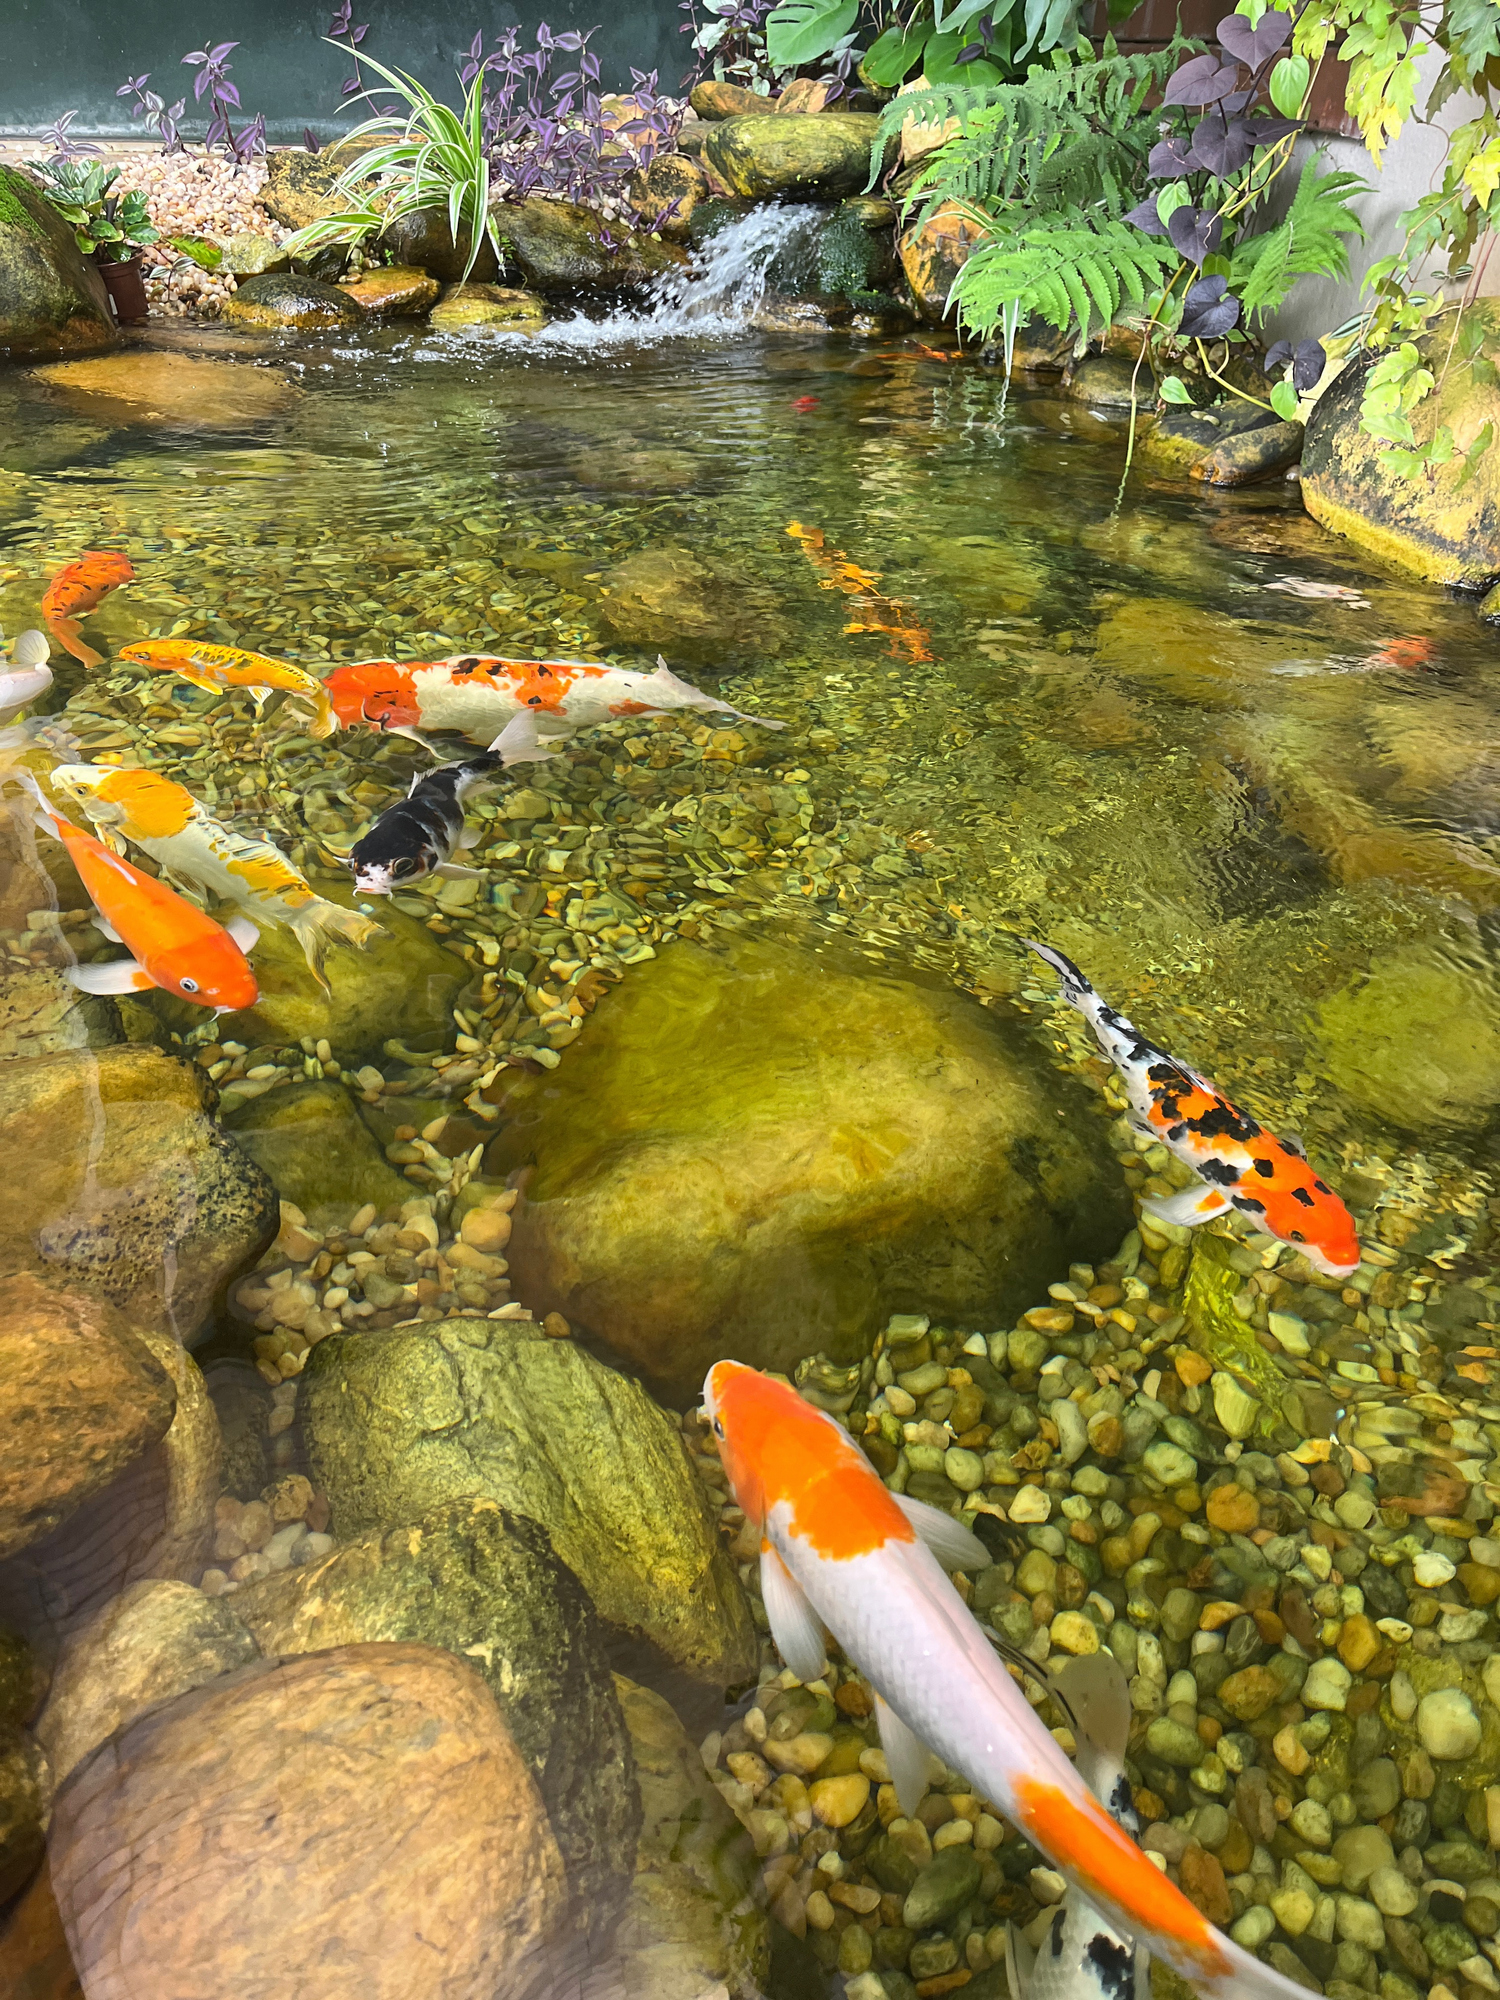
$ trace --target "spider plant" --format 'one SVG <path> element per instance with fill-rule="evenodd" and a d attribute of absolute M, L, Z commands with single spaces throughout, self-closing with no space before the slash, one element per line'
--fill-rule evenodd
<path fill-rule="evenodd" d="M 337 181 L 333 194 L 356 205 L 313 222 L 290 238 L 283 248 L 297 258 L 324 244 L 355 244 L 415 211 L 444 208 L 455 244 L 463 227 L 469 228 L 470 250 L 463 278 L 468 279 L 487 236 L 498 257 L 502 253 L 496 225 L 490 214 L 491 167 L 485 117 L 485 80 L 482 70 L 465 85 L 462 108 L 457 112 L 433 96 L 418 80 L 363 53 L 362 60 L 388 80 L 362 95 L 388 95 L 404 101 L 407 113 L 382 112 L 349 133 L 346 146 L 368 139 L 385 139 L 352 163 Z"/>

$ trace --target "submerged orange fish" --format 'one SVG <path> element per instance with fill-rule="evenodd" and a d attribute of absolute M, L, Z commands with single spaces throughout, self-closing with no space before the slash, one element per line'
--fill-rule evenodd
<path fill-rule="evenodd" d="M 892 640 L 888 650 L 894 657 L 903 654 L 914 663 L 931 662 L 930 638 L 906 603 L 883 596 L 878 589 L 880 576 L 853 563 L 841 550 L 827 548 L 823 531 L 792 521 L 786 530 L 817 569 L 824 573 L 819 588 L 838 591 L 850 598 L 860 615 L 844 627 L 845 633 L 876 632 L 885 634 Z"/>
<path fill-rule="evenodd" d="M 1431 664 L 1437 650 L 1433 641 L 1420 635 L 1404 635 L 1389 641 L 1382 649 L 1367 657 L 1364 663 L 1368 668 L 1412 670 Z"/>
<path fill-rule="evenodd" d="M 82 991 L 95 994 L 125 994 L 157 987 L 191 1003 L 228 1012 L 252 1006 L 258 997 L 257 982 L 245 954 L 258 938 L 256 926 L 237 916 L 226 929 L 160 881 L 152 879 L 52 810 L 30 773 L 15 772 L 32 796 L 36 824 L 62 842 L 96 910 L 104 935 L 127 946 L 131 956 L 123 960 L 71 967 L 65 977 Z"/>
<path fill-rule="evenodd" d="M 312 702 L 316 717 L 308 732 L 316 739 L 326 738 L 339 727 L 338 719 L 320 681 L 300 667 L 243 649 L 195 640 L 143 640 L 120 649 L 120 659 L 177 674 L 199 688 L 211 691 L 246 690 L 251 693 L 258 715 L 272 692 L 286 691 Z"/>
<path fill-rule="evenodd" d="M 88 668 L 102 664 L 105 656 L 93 650 L 81 638 L 79 620 L 82 615 L 95 609 L 107 594 L 134 579 L 135 572 L 127 557 L 115 551 L 91 552 L 60 570 L 49 582 L 40 604 L 45 624 L 66 651 Z"/>

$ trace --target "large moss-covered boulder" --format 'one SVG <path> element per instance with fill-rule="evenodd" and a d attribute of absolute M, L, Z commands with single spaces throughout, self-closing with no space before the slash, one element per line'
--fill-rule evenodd
<path fill-rule="evenodd" d="M 314 278 L 290 272 L 266 272 L 243 279 L 235 293 L 223 302 L 219 314 L 225 322 L 241 327 L 269 330 L 350 330 L 365 322 L 369 315 L 351 292 Z"/>
<path fill-rule="evenodd" d="M 609 230 L 602 216 L 581 205 L 535 198 L 502 208 L 496 220 L 529 286 L 543 293 L 579 290 L 606 292 L 639 289 L 684 266 L 687 256 L 678 246 L 616 228 Z"/>
<path fill-rule="evenodd" d="M 1479 299 L 1465 308 L 1465 327 L 1483 329 L 1483 349 L 1469 361 L 1454 347 L 1452 315 L 1440 317 L 1417 344 L 1439 385 L 1410 412 L 1417 447 L 1427 447 L 1444 426 L 1453 434 L 1454 458 L 1428 476 L 1406 477 L 1397 469 L 1388 444 L 1360 429 L 1360 407 L 1373 355 L 1356 356 L 1318 400 L 1308 422 L 1301 469 L 1301 493 L 1308 511 L 1325 527 L 1384 559 L 1439 584 L 1486 588 L 1500 578 L 1500 450 L 1490 446 L 1467 472 L 1463 458 L 1488 423 L 1500 436 L 1500 393 L 1494 363 L 1500 352 L 1500 299 Z"/>
<path fill-rule="evenodd" d="M 830 200 L 860 193 L 870 178 L 871 149 L 880 122 L 875 115 L 863 113 L 824 113 L 812 116 L 788 117 L 773 114 L 733 117 L 713 126 L 704 145 L 704 157 L 715 172 L 737 195 L 758 200 L 790 195 Z"/>
<path fill-rule="evenodd" d="M 754 1674 L 759 1654 L 747 1604 L 672 1422 L 638 1385 L 569 1342 L 550 1340 L 532 1321 L 475 1319 L 411 1324 L 318 1344 L 304 1375 L 303 1430 L 315 1481 L 331 1502 L 333 1531 L 342 1538 L 400 1526 L 452 1499 L 479 1493 L 540 1523 L 606 1620 L 706 1683 L 723 1687 Z"/>
<path fill-rule="evenodd" d="M 586 1036 L 552 1077 L 518 1081 L 507 1100 L 508 1123 L 488 1153 L 489 1171 L 518 1174 L 524 1187 L 508 1252 L 518 1294 L 591 1330 L 670 1396 L 695 1394 L 709 1363 L 725 1354 L 780 1370 L 815 1348 L 852 1359 L 892 1311 L 925 1311 L 953 1323 L 1000 1325 L 1074 1258 L 1093 1256 L 1129 1223 L 1101 1126 L 1082 1096 L 973 999 L 768 943 L 738 944 L 723 958 L 683 942 L 601 1002 Z"/>
<path fill-rule="evenodd" d="M 170 1326 L 188 1344 L 201 1337 L 227 1282 L 267 1245 L 279 1224 L 273 1185 L 206 1113 L 212 1089 L 202 1071 L 146 1045 L 124 1044 L 88 1052 L 65 1052 L 0 1067 L 0 1148 L 26 1170 L 16 1173 L 0 1221 L 0 1269 L 44 1271 L 123 1310 L 138 1326 Z"/>
<path fill-rule="evenodd" d="M 629 1743 L 598 1620 L 574 1574 L 560 1561 L 542 1527 L 485 1499 L 463 1497 L 437 1509 L 408 1527 L 361 1537 L 322 1560 L 257 1581 L 234 1594 L 233 1609 L 267 1656 L 289 1657 L 362 1642 L 395 1641 L 441 1646 L 467 1660 L 484 1677 L 543 1799 L 573 1890 L 592 1928 L 603 1929 L 621 1899 L 641 1821 Z"/>
<path fill-rule="evenodd" d="M 609 642 L 665 652 L 683 661 L 728 664 L 777 654 L 785 648 L 791 633 L 774 594 L 745 568 L 665 542 L 638 550 L 604 573 L 606 594 L 599 599 L 598 615 Z M 671 466 L 661 466 L 662 453 L 637 453 L 621 469 L 622 484 L 670 484 Z"/>
<path fill-rule="evenodd" d="M 1422 947 L 1407 947 L 1377 956 L 1363 975 L 1325 1001 L 1319 1013 L 1319 1036 L 1327 1072 L 1345 1098 L 1394 1126 L 1429 1136 L 1489 1125 L 1500 1102 L 1500 995 L 1489 967 Z"/>
<path fill-rule="evenodd" d="M 983 235 L 981 226 L 955 203 L 945 202 L 920 224 L 914 223 L 903 230 L 897 240 L 897 252 L 914 300 L 923 318 L 931 323 L 941 323 L 948 311 L 949 296 L 955 279 Z"/>
<path fill-rule="evenodd" d="M 769 1922 L 755 1892 L 756 1861 L 752 1841 L 708 1777 L 701 1755 L 667 1700 L 618 1675 L 615 1681 L 631 1740 L 643 1814 L 634 1878 L 614 1942 L 617 1957 L 608 1991 L 660 2000 L 699 2000 L 726 1991 L 739 2000 L 764 1993 L 769 1969 Z"/>
<path fill-rule="evenodd" d="M 81 414 L 112 426 L 184 424 L 243 429 L 278 413 L 297 400 L 299 389 L 279 370 L 256 367 L 247 362 L 193 357 L 176 349 L 142 349 L 59 364 L 36 370 L 30 379 L 44 386 L 49 396 Z"/>
<path fill-rule="evenodd" d="M 1208 408 L 1178 407 L 1161 411 L 1150 425 L 1143 428 L 1136 447 L 1146 463 L 1156 469 L 1186 477 L 1230 441 L 1275 423 L 1275 414 L 1247 400 L 1232 400 Z M 1144 402 L 1152 391 L 1154 384 L 1147 379 L 1141 393 Z"/>
<path fill-rule="evenodd" d="M 0 166 L 0 359 L 20 362 L 47 361 L 110 347 L 120 339 L 99 270 L 79 253 L 73 228 L 55 210 L 29 176 L 9 166 Z"/>
<path fill-rule="evenodd" d="M 335 1219 L 346 1219 L 350 1211 L 370 1202 L 379 1210 L 410 1199 L 413 1187 L 385 1159 L 381 1148 L 342 1084 L 326 1082 L 267 1093 L 244 1104 L 229 1121 L 238 1144 L 273 1181 L 281 1198 L 298 1206 L 316 1226 Z"/>

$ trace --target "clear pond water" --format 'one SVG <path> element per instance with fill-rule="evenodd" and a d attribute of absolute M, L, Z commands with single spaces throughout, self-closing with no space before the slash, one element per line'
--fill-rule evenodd
<path fill-rule="evenodd" d="M 9 1132 L 27 1169 L 9 1261 L 189 1343 L 171 1405 L 160 1360 L 107 1378 L 93 1466 L 22 1472 L 0 1585 L 29 1691 L 11 1702 L 19 1906 L 35 1914 L 43 1800 L 57 1900 L 86 1993 L 146 1995 L 180 1946 L 218 1968 L 202 1992 L 251 1991 L 275 1953 L 275 1912 L 216 1860 L 184 1915 L 192 1842 L 162 1830 L 177 1806 L 219 1828 L 295 1766 L 286 1710 L 344 1715 L 331 1675 L 281 1697 L 265 1658 L 316 1662 L 351 1644 L 425 1646 L 402 1697 L 421 1707 L 433 1648 L 494 1663 L 493 1604 L 320 1584 L 337 1617 L 296 1598 L 319 1566 L 474 1493 L 539 1516 L 590 1598 L 546 1639 L 582 1678 L 532 1685 L 512 1730 L 540 1787 L 582 1932 L 537 1864 L 459 1856 L 467 1912 L 427 1887 L 457 1963 L 480 1928 L 565 1991 L 585 1940 L 604 1990 L 646 1991 L 640 1910 L 609 1940 L 634 1870 L 665 1885 L 655 1913 L 681 1992 L 1002 1993 L 1000 1925 L 1036 1926 L 1035 1860 L 952 1772 L 892 1830 L 860 1678 L 845 1666 L 799 1692 L 768 1647 L 749 1543 L 658 1321 L 659 1355 L 577 1302 L 627 1293 L 640 1272 L 574 1271 L 561 1320 L 510 1196 L 509 1121 L 559 1093 L 636 986 L 712 1043 L 695 1091 L 817 1045 L 817 980 L 829 979 L 829 1068 L 848 992 L 963 994 L 1001 1025 L 1007 1058 L 1096 1148 L 1067 1249 L 1018 1296 L 862 1292 L 859 1353 L 842 1306 L 770 1356 L 854 1425 L 888 1480 L 996 1523 L 997 1561 L 966 1584 L 978 1615 L 1042 1660 L 1104 1643 L 1133 1678 L 1132 1774 L 1171 1868 L 1215 1919 L 1334 1992 L 1490 1991 L 1500 1714 L 1486 1689 L 1500 1571 L 1493 1137 L 1500 1071 L 1494 948 L 1500 772 L 1494 641 L 1468 606 L 1379 569 L 1315 527 L 1287 482 L 1218 495 L 1125 468 L 1125 432 L 1040 379 L 1015 387 L 943 347 L 693 329 L 678 315 L 664 339 L 441 340 L 413 330 L 272 345 L 206 330 L 153 334 L 120 369 L 0 380 L 0 626 L 32 626 L 47 577 L 89 548 L 125 550 L 138 576 L 84 622 L 101 653 L 143 636 L 198 636 L 306 665 L 480 653 L 670 665 L 781 732 L 702 713 L 610 724 L 476 807 L 482 877 L 396 898 L 388 956 L 326 1003 L 271 935 L 261 1014 L 216 1022 L 150 996 L 69 1014 L 48 982 L 74 956 L 108 956 L 53 846 L 17 832 L 5 916 Z M 428 761 L 412 742 L 355 731 L 313 744 L 293 703 L 254 709 L 118 663 L 87 673 L 62 655 L 34 770 L 65 754 L 163 770 L 241 830 L 267 833 L 330 893 L 351 840 Z M 1134 1140 L 1086 1031 L 1016 940 L 1058 944 L 1144 1029 L 1310 1153 L 1355 1209 L 1369 1256 L 1348 1285 L 1320 1281 L 1268 1240 L 1131 1232 L 1125 1194 L 1164 1190 L 1176 1170 Z M 517 1328 L 539 1351 L 625 1358 L 669 1413 L 636 1459 L 632 1522 L 590 1542 L 597 1465 L 567 1507 L 494 1442 L 561 1463 L 597 1416 L 597 1377 L 485 1376 Z M 411 1414 L 412 1382 L 318 1354 L 449 1321 L 489 1325 L 455 1361 L 462 1418 Z M 801 1004 L 785 1048 L 714 1041 L 672 960 L 721 985 L 770 976 Z M 290 1867 L 292 1963 L 382 1892 L 331 1865 L 265 1851 L 247 1873 Z M 690 1643 L 647 1614 L 653 1526 L 665 1575 L 702 1540 Z M 975 1858 L 966 1897 L 913 1927 L 903 1899 L 934 1858 L 959 1847 Z M 723 1818 L 691 1897 L 654 1813 Z M 639 1834 L 603 1659 L 649 1691 L 626 1702 L 647 1822 Z M 445 1422 L 462 1432 L 473 1488 L 420 1471 Z M 843 1266 L 800 1249 L 787 1233 L 787 1285 L 844 1285 Z M 191 1586 L 205 1669 L 190 1669 L 166 1583 Z M 403 1798 L 428 1786 L 463 1820 L 472 1802 L 451 1775 L 413 1766 Z M 372 1398 L 363 1440 L 316 1410 L 335 1393 Z M 276 1186 L 239 1175 L 218 1132 L 237 1133 Z M 533 1550 L 505 1587 L 520 1604 L 553 1557 Z M 100 1890 L 112 1843 L 138 1855 L 129 1885 Z M 1077 1454 L 1048 1410 L 1061 1396 L 1090 1426 Z M 466 1992 L 513 1991 L 482 1951 Z M 379 1990 L 416 1995 L 397 1944 Z M 907 1189 L 919 1210 L 947 1185 L 925 1165 Z M 479 1528 L 442 1523 L 472 1575 Z M 803 1786 L 853 1779 L 824 1817 Z M 215 1087 L 158 1085 L 170 1057 Z M 610 1043 L 629 1097 L 632 1039 Z"/>

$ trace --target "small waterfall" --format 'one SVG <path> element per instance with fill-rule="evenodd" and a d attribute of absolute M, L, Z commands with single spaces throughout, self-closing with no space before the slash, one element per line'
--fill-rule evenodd
<path fill-rule="evenodd" d="M 553 322 L 534 334 L 507 337 L 530 348 L 601 351 L 624 346 L 649 346 L 680 338 L 726 337 L 744 330 L 762 301 L 770 265 L 777 254 L 814 229 L 824 212 L 815 206 L 767 204 L 732 222 L 695 252 L 690 264 L 668 274 L 659 284 L 650 305 L 619 308 L 601 319 L 581 313 Z"/>

